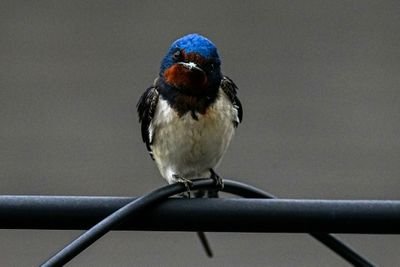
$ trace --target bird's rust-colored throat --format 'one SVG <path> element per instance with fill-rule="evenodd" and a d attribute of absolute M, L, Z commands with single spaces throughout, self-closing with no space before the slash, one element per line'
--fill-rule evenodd
<path fill-rule="evenodd" d="M 200 93 L 199 90 L 202 91 L 208 87 L 208 81 L 206 73 L 202 69 L 198 68 L 191 68 L 181 63 L 184 62 L 190 62 L 195 63 L 198 67 L 202 66 L 206 64 L 206 60 L 201 56 L 195 53 L 189 53 L 187 54 L 182 51 L 181 57 L 181 62 L 172 65 L 172 66 L 165 70 L 164 74 L 165 81 L 172 86 L 181 89 L 193 91 L 189 93 Z"/>
<path fill-rule="evenodd" d="M 183 89 L 194 90 L 201 90 L 207 88 L 208 83 L 207 81 L 207 77 L 203 71 L 196 69 L 191 69 L 181 64 L 174 64 L 164 72 L 164 77 L 166 82 L 171 85 L 177 88 Z"/>

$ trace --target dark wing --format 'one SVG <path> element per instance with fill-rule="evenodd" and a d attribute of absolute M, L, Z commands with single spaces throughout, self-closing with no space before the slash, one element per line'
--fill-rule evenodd
<path fill-rule="evenodd" d="M 159 93 L 154 85 L 146 90 L 139 100 L 137 104 L 137 108 L 139 119 L 140 124 L 141 122 L 141 132 L 143 141 L 146 145 L 147 149 L 153 159 L 151 147 L 152 141 L 152 137 L 153 133 L 150 130 L 150 125 L 152 120 L 154 116 L 158 101 Z"/>
<path fill-rule="evenodd" d="M 238 88 L 235 84 L 229 77 L 225 76 L 224 76 L 221 82 L 221 87 L 232 103 L 237 112 L 237 118 L 233 122 L 236 128 L 238 125 L 242 120 L 243 115 L 243 111 L 241 103 L 237 96 L 237 92 Z"/>

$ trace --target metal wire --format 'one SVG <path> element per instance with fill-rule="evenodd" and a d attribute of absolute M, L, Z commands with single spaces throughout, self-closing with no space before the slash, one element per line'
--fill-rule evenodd
<path fill-rule="evenodd" d="M 139 198 L 134 200 L 116 211 L 110 215 L 88 230 L 57 253 L 41 265 L 43 267 L 62 266 L 68 262 L 81 252 L 92 244 L 97 240 L 119 224 L 127 217 L 136 214 L 144 209 L 161 201 L 169 197 L 187 191 L 186 187 L 180 183 L 176 183 L 174 184 L 165 186 L 155 190 Z M 209 179 L 206 180 L 202 179 L 194 182 L 193 189 L 204 189 L 213 185 L 213 180 Z"/>
<path fill-rule="evenodd" d="M 359 267 L 373 267 L 374 265 L 355 252 L 354 250 L 335 237 L 327 233 L 310 233 L 310 235 L 319 241 L 339 255 L 347 261 L 354 266 Z M 276 198 L 276 197 L 262 190 L 246 184 L 230 180 L 224 180 L 225 182 L 224 192 L 232 193 L 233 194 L 248 198 Z"/>
<path fill-rule="evenodd" d="M 342 233 L 365 234 L 400 234 L 400 200 L 334 200 L 312 199 L 296 199 L 236 198 L 226 197 L 218 199 L 209 198 L 197 199 L 184 199 L 173 197 L 165 200 L 140 213 L 140 220 L 135 216 L 130 216 L 111 230 L 138 231 L 177 231 L 192 232 L 203 231 L 207 232 L 298 233 Z M 136 198 L 130 197 L 88 196 L 41 196 L 35 195 L 27 196 L 19 195 L 15 196 L 0 195 L 0 229 L 86 230 Z"/>
<path fill-rule="evenodd" d="M 61 266 L 65 264 L 105 234 L 120 224 L 123 220 L 129 216 L 136 215 L 152 205 L 159 203 L 169 197 L 186 191 L 185 186 L 179 183 L 162 187 L 132 201 L 116 211 L 101 221 L 69 244 L 41 265 L 46 267 L 51 266 Z M 334 237 L 326 233 L 311 233 L 312 236 L 327 246 L 354 266 L 375 266 L 359 255 L 346 245 Z M 229 193 L 248 198 L 275 198 L 274 196 L 262 190 L 245 184 L 229 180 L 224 180 L 225 186 L 223 191 Z M 194 181 L 192 190 L 203 189 L 209 189 L 213 187 L 214 183 L 212 179 L 199 179 Z"/>

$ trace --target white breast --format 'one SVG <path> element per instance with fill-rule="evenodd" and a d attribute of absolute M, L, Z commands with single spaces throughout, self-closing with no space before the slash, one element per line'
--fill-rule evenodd
<path fill-rule="evenodd" d="M 176 182 L 173 175 L 176 174 L 188 179 L 210 176 L 209 169 L 214 168 L 218 165 L 230 142 L 234 134 L 234 128 L 233 121 L 237 119 L 237 111 L 233 106 L 224 92 L 220 90 L 217 99 L 212 106 L 210 106 L 205 114 L 197 114 L 198 120 L 193 119 L 189 111 L 181 117 L 168 105 L 167 101 L 160 98 L 153 120 L 150 126 L 150 135 L 153 141 L 152 146 L 153 155 L 162 176 L 170 183 Z"/>

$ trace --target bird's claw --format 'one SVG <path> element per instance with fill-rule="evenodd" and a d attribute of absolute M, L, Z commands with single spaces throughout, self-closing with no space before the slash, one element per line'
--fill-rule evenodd
<path fill-rule="evenodd" d="M 193 186 L 193 181 L 190 180 L 183 177 L 179 175 L 174 175 L 174 177 L 177 183 L 180 183 L 184 185 L 186 189 L 186 192 L 183 192 L 181 195 L 186 198 L 191 198 L 191 194 L 190 193 Z"/>
<path fill-rule="evenodd" d="M 210 169 L 211 176 L 209 177 L 214 180 L 217 191 L 221 191 L 224 187 L 224 182 L 222 178 L 212 169 Z"/>

